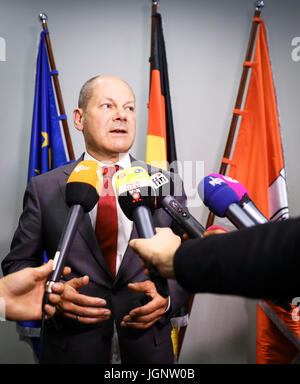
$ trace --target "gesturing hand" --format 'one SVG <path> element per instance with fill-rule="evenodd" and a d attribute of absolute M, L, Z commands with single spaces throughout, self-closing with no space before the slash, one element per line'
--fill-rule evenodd
<path fill-rule="evenodd" d="M 70 280 L 64 284 L 64 291 L 61 297 L 60 303 L 57 306 L 60 311 L 67 317 L 75 319 L 80 322 L 86 324 L 90 324 L 97 323 L 109 319 L 111 313 L 109 309 L 101 307 L 106 306 L 106 301 L 104 299 L 95 297 L 87 296 L 79 293 L 79 289 L 88 284 L 89 282 L 89 276 L 84 276 L 80 278 L 74 278 Z"/>
<path fill-rule="evenodd" d="M 144 292 L 151 300 L 146 305 L 139 307 L 135 308 L 129 312 L 129 314 L 124 317 L 121 323 L 121 326 L 128 327 L 132 327 L 138 329 L 146 329 L 150 327 L 163 316 L 166 310 L 168 303 L 168 298 L 164 298 L 159 295 L 153 282 L 149 280 L 130 284 L 128 286 L 132 291 L 139 292 Z"/>

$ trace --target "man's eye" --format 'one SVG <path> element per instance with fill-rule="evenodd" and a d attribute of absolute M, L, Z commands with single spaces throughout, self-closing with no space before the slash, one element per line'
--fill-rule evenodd
<path fill-rule="evenodd" d="M 102 104 L 101 107 L 101 108 L 106 109 L 110 108 L 111 106 L 111 104 L 109 103 L 104 103 L 106 104 Z"/>
<path fill-rule="evenodd" d="M 124 109 L 131 111 L 134 111 L 136 109 L 132 106 L 128 106 Z"/>

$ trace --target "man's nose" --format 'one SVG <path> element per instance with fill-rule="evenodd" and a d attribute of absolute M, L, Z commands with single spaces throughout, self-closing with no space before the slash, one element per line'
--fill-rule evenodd
<path fill-rule="evenodd" d="M 117 107 L 116 112 L 114 116 L 114 120 L 118 120 L 125 121 L 127 120 L 127 112 L 122 108 L 118 108 Z"/>

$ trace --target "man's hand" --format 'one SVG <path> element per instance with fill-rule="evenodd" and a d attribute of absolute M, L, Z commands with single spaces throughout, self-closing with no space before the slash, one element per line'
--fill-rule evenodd
<path fill-rule="evenodd" d="M 134 309 L 130 311 L 128 315 L 124 316 L 120 326 L 128 327 L 132 327 L 138 329 L 146 329 L 150 327 L 163 316 L 167 308 L 168 304 L 168 298 L 164 298 L 159 295 L 153 282 L 149 280 L 130 284 L 127 285 L 132 291 L 139 292 L 144 292 L 152 300 L 145 305 Z"/>
<path fill-rule="evenodd" d="M 0 280 L 0 297 L 5 301 L 5 315 L 8 320 L 20 321 L 39 320 L 42 316 L 42 301 L 45 290 L 45 284 L 48 276 L 51 272 L 53 267 L 53 260 L 50 260 L 48 263 L 42 266 L 34 268 L 26 268 L 17 272 L 8 275 Z M 52 287 L 53 292 L 49 296 L 49 300 L 54 306 L 60 301 L 60 295 L 63 290 L 63 283 L 55 283 Z M 46 318 L 49 318 L 53 316 L 55 312 L 55 307 L 50 304 L 45 305 Z M 70 268 L 64 272 L 66 273 L 70 273 Z"/>
<path fill-rule="evenodd" d="M 149 262 L 155 266 L 163 277 L 168 278 L 174 278 L 173 261 L 175 253 L 181 243 L 180 237 L 174 234 L 170 228 L 156 228 L 156 235 L 149 239 L 134 239 L 129 242 L 130 247 L 134 249 L 141 257 L 144 261 Z"/>
<path fill-rule="evenodd" d="M 89 276 L 84 276 L 80 278 L 74 278 L 70 280 L 64 284 L 64 291 L 62 295 L 59 303 L 57 307 L 64 315 L 70 318 L 75 319 L 79 322 L 86 324 L 90 324 L 97 323 L 109 319 L 111 313 L 109 309 L 101 307 L 106 306 L 106 301 L 101 298 L 87 296 L 79 293 L 80 288 L 81 288 L 89 283 Z"/>

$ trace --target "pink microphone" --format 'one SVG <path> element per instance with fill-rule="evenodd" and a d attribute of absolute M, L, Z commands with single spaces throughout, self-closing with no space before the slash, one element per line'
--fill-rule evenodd
<path fill-rule="evenodd" d="M 236 180 L 230 177 L 219 174 L 210 174 L 209 176 L 220 179 L 220 183 L 225 182 L 229 187 L 235 191 L 238 196 L 240 200 L 240 205 L 243 210 L 248 214 L 248 216 L 258 224 L 263 224 L 268 222 L 268 220 L 259 210 L 251 199 L 248 192 L 244 186 Z"/>
<path fill-rule="evenodd" d="M 246 194 L 249 196 L 249 194 L 245 187 L 240 183 L 236 180 L 228 176 L 226 176 L 219 174 L 211 174 L 208 176 L 210 176 L 221 179 L 223 181 L 231 188 L 235 191 L 239 198 L 241 200 L 245 193 Z"/>

